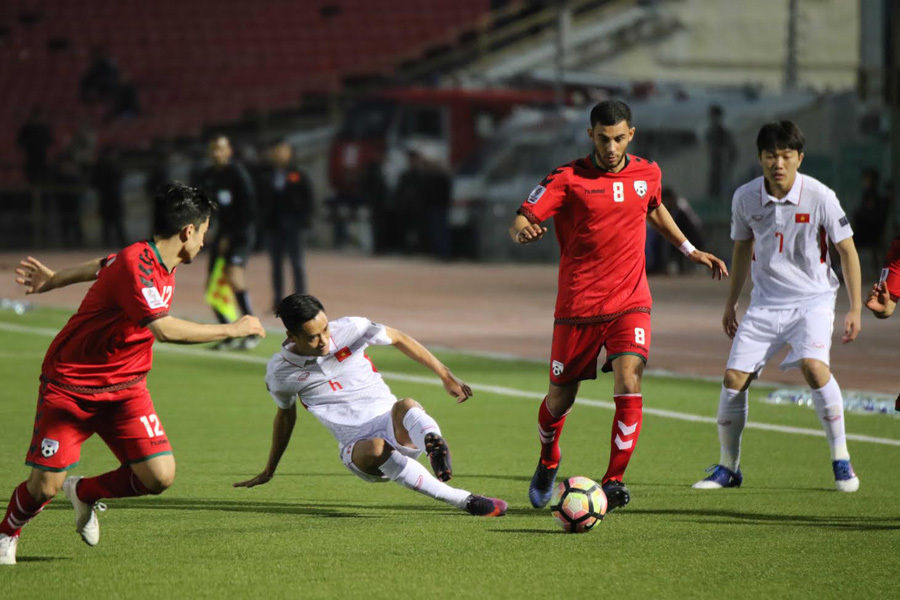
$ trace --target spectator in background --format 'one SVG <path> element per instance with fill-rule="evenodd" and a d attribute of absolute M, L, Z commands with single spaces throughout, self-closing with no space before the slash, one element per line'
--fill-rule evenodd
<path fill-rule="evenodd" d="M 387 254 L 399 250 L 399 242 L 397 233 L 400 216 L 394 208 L 393 199 L 390 193 L 382 169 L 382 157 L 378 156 L 369 162 L 362 171 L 361 188 L 365 194 L 365 201 L 370 209 L 373 238 L 373 248 L 375 254 Z"/>
<path fill-rule="evenodd" d="M 709 168 L 707 194 L 714 199 L 729 200 L 731 195 L 731 188 L 732 172 L 737 156 L 737 148 L 732 134 L 724 125 L 724 109 L 719 105 L 710 105 L 709 110 L 709 126 L 706 133 L 706 142 L 709 154 Z"/>
<path fill-rule="evenodd" d="M 292 164 L 292 148 L 285 140 L 278 140 L 269 151 L 269 164 L 262 167 L 258 180 L 260 204 L 263 210 L 263 222 L 270 252 L 275 310 L 284 297 L 283 274 L 283 257 L 287 254 L 293 279 L 293 293 L 301 294 L 306 292 L 306 284 L 304 264 L 304 250 L 306 233 L 311 225 L 313 210 L 313 190 L 309 176 Z"/>
<path fill-rule="evenodd" d="M 126 238 L 124 228 L 123 190 L 122 186 L 124 175 L 120 164 L 118 152 L 111 146 L 107 145 L 102 148 L 98 159 L 91 172 L 91 183 L 98 194 L 102 224 L 102 238 L 104 246 L 108 248 L 123 248 L 126 244 Z"/>
<path fill-rule="evenodd" d="M 426 158 L 424 177 L 425 190 L 421 200 L 424 204 L 425 222 L 426 228 L 424 237 L 428 251 L 433 256 L 442 260 L 449 260 L 451 256 L 451 234 L 449 220 L 449 214 L 451 202 L 452 178 L 448 170 L 436 160 Z"/>
<path fill-rule="evenodd" d="M 66 150 L 78 166 L 82 173 L 89 174 L 95 162 L 97 146 L 97 131 L 87 123 L 83 123 L 76 131 L 67 146 Z"/>
<path fill-rule="evenodd" d="M 108 55 L 106 49 L 97 47 L 92 52 L 92 61 L 90 67 L 82 76 L 79 83 L 79 93 L 81 101 L 84 105 L 104 104 L 115 100 L 120 81 L 120 73 L 117 65 Z"/>
<path fill-rule="evenodd" d="M 223 135 L 217 135 L 208 143 L 208 153 L 212 164 L 200 170 L 197 176 L 197 186 L 217 201 L 219 209 L 217 213 L 218 221 L 215 237 L 210 244 L 210 258 L 209 269 L 211 273 L 217 259 L 221 256 L 225 261 L 225 275 L 234 293 L 238 305 L 244 315 L 253 315 L 245 275 L 245 270 L 256 236 L 257 203 L 255 190 L 250 177 L 244 166 L 231 160 L 233 152 L 229 138 Z M 241 340 L 229 338 L 218 343 L 214 349 L 252 349 L 259 344 L 259 336 L 251 336 Z M 228 319 L 218 311 L 213 309 L 219 323 L 227 323 Z"/>
<path fill-rule="evenodd" d="M 46 182 L 48 175 L 48 162 L 47 157 L 49 149 L 54 141 L 51 129 L 43 114 L 43 109 L 39 106 L 34 106 L 27 121 L 23 124 L 18 133 L 16 140 L 17 145 L 25 154 L 24 174 L 28 183 L 33 185 Z"/>
<path fill-rule="evenodd" d="M 107 118 L 108 121 L 119 119 L 123 120 L 136 118 L 141 112 L 141 108 L 138 90 L 132 79 L 128 76 L 124 74 L 112 97 L 112 103 Z"/>
<path fill-rule="evenodd" d="M 688 200 L 677 194 L 671 187 L 663 187 L 661 194 L 662 203 L 670 213 L 677 226 L 690 240 L 695 241 L 701 247 L 706 247 L 706 241 L 703 232 L 703 222 L 692 208 Z M 662 263 L 670 274 L 685 273 L 689 262 L 683 254 L 677 251 L 669 244 L 663 244 L 665 255 Z"/>
<path fill-rule="evenodd" d="M 50 181 L 54 185 L 52 197 L 60 219 L 61 239 L 63 247 L 70 248 L 79 248 L 83 245 L 82 215 L 81 207 L 85 183 L 84 176 L 79 166 L 70 153 L 65 151 L 60 158 L 59 162 L 53 171 Z"/>
<path fill-rule="evenodd" d="M 882 253 L 881 248 L 889 206 L 889 199 L 879 191 L 880 174 L 878 170 L 873 168 L 865 168 L 862 173 L 861 184 L 862 192 L 859 204 L 853 215 L 853 224 L 854 238 L 857 248 L 869 254 L 872 271 L 876 273 L 881 266 Z"/>
<path fill-rule="evenodd" d="M 424 233 L 426 229 L 426 220 L 424 206 L 424 197 L 427 185 L 426 164 L 425 158 L 417 148 L 410 147 L 406 148 L 407 168 L 400 174 L 394 196 L 394 205 L 399 215 L 403 215 L 404 219 L 398 219 L 399 226 L 397 232 L 400 251 L 408 253 L 424 252 L 427 248 Z"/>

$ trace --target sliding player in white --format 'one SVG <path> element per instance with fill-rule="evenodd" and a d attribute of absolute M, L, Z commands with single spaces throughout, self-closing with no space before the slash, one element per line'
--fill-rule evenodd
<path fill-rule="evenodd" d="M 294 294 L 281 301 L 277 312 L 287 330 L 287 339 L 280 352 L 273 355 L 267 366 L 266 385 L 278 408 L 274 423 L 272 445 L 265 470 L 251 480 L 235 483 L 234 487 L 252 487 L 270 481 L 290 439 L 297 415 L 296 402 L 299 396 L 301 404 L 329 429 L 338 442 L 340 457 L 349 470 L 367 482 L 393 481 L 428 496 L 445 502 L 476 516 L 503 516 L 507 509 L 506 501 L 472 494 L 445 484 L 452 476 L 450 452 L 438 425 L 417 402 L 409 398 L 397 400 L 364 352 L 368 345 L 393 345 L 409 357 L 439 375 L 447 392 L 461 403 L 472 395 L 471 389 L 416 340 L 394 329 L 357 317 L 346 317 L 330 322 L 319 300 L 310 295 Z M 434 472 L 434 477 L 415 459 L 425 451 Z"/>
<path fill-rule="evenodd" d="M 829 263 L 827 241 L 834 243 L 840 258 L 851 307 L 844 320 L 842 343 L 852 342 L 859 334 L 862 308 L 860 265 L 849 222 L 834 192 L 815 179 L 797 172 L 803 158 L 804 136 L 798 127 L 788 120 L 763 125 L 757 137 L 758 154 L 764 175 L 738 188 L 733 197 L 731 235 L 734 243 L 731 286 L 722 321 L 726 334 L 734 340 L 726 368 L 717 417 L 721 452 L 719 464 L 712 468 L 710 476 L 694 484 L 695 489 L 715 489 L 741 486 L 740 458 L 741 438 L 748 411 L 747 390 L 769 359 L 787 344 L 791 348 L 780 369 L 799 368 L 812 391 L 813 402 L 830 446 L 835 486 L 839 491 L 855 492 L 860 483 L 851 465 L 846 442 L 842 393 L 829 368 L 835 301 L 839 282 Z M 750 304 L 739 327 L 736 306 L 749 269 L 752 275 L 753 287 Z"/>

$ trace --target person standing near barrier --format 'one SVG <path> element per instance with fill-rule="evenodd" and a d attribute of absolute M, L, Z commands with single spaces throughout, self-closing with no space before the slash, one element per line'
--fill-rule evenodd
<path fill-rule="evenodd" d="M 256 192 L 249 174 L 244 166 L 232 160 L 233 151 L 229 138 L 218 134 L 209 141 L 208 151 L 211 164 L 200 172 L 197 178 L 197 185 L 209 194 L 219 204 L 218 225 L 215 237 L 211 244 L 209 271 L 213 271 L 217 259 L 221 257 L 226 261 L 225 275 L 233 291 L 239 307 L 244 315 L 253 315 L 246 281 L 245 270 L 256 239 L 255 227 L 257 212 Z M 252 349 L 259 344 L 258 336 L 251 336 L 243 340 L 227 339 L 215 344 L 214 349 Z M 228 319 L 220 312 L 213 309 L 219 323 L 227 323 Z"/>

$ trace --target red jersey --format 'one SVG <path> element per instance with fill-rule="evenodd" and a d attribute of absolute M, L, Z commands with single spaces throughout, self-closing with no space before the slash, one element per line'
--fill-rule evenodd
<path fill-rule="evenodd" d="M 636 311 L 649 312 L 652 302 L 645 271 L 646 218 L 649 212 L 659 206 L 661 194 L 661 171 L 655 162 L 626 154 L 626 166 L 618 173 L 608 172 L 598 167 L 592 154 L 553 170 L 531 193 L 518 211 L 535 225 L 553 216 L 556 236 L 561 250 L 555 320 L 564 323 L 587 323 L 608 321 L 622 314 Z"/>
<path fill-rule="evenodd" d="M 881 278 L 884 283 L 894 302 L 900 301 L 900 236 L 894 238 L 887 256 L 885 266 Z"/>
<path fill-rule="evenodd" d="M 78 310 L 51 343 L 42 366 L 42 379 L 91 400 L 119 400 L 133 396 L 145 387 L 145 378 L 152 365 L 152 346 L 154 337 L 146 325 L 156 319 L 166 316 L 173 298 L 175 281 L 174 270 L 170 273 L 163 263 L 153 241 L 143 241 L 129 246 L 104 260 L 96 280 L 86 294 Z"/>

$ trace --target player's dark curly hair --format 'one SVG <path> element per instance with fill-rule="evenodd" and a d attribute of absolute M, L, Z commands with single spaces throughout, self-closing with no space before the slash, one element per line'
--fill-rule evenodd
<path fill-rule="evenodd" d="M 303 324 L 315 318 L 318 313 L 325 310 L 322 304 L 315 296 L 307 294 L 295 293 L 284 298 L 279 304 L 276 311 L 276 316 L 280 318 L 287 330 L 293 334 L 300 333 Z"/>
<path fill-rule="evenodd" d="M 591 128 L 598 124 L 605 126 L 611 126 L 623 121 L 631 128 L 632 114 L 630 108 L 626 103 L 618 100 L 607 100 L 599 103 L 592 108 L 590 115 Z"/>
<path fill-rule="evenodd" d="M 764 151 L 773 152 L 777 150 L 795 150 L 802 154 L 805 143 L 805 139 L 804 135 L 798 126 L 790 120 L 780 120 L 771 122 L 764 125 L 759 131 L 756 143 L 759 155 Z"/>
<path fill-rule="evenodd" d="M 154 197 L 154 217 L 153 234 L 165 238 L 170 237 L 178 233 L 181 229 L 189 224 L 199 227 L 217 208 L 217 204 L 204 192 L 198 188 L 192 187 L 178 181 L 170 181 L 158 187 Z"/>

